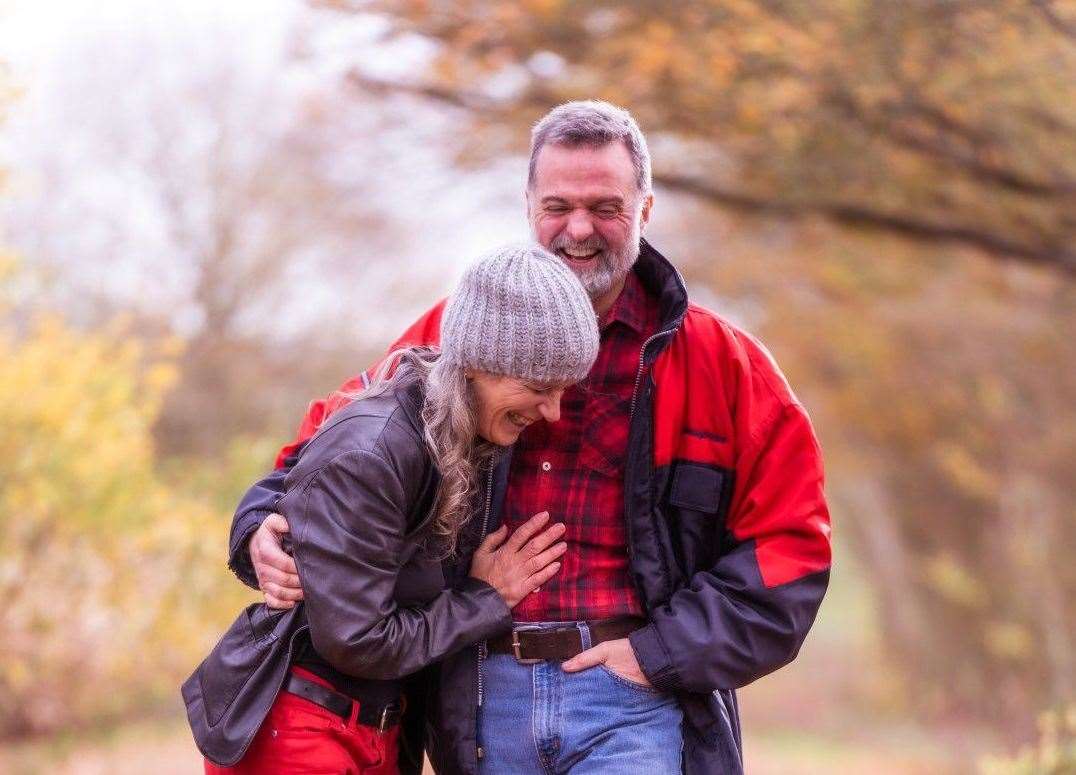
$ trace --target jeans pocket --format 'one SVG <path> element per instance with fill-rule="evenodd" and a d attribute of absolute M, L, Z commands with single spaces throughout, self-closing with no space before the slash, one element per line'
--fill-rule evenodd
<path fill-rule="evenodd" d="M 650 685 L 645 685 L 615 672 L 604 664 L 601 664 L 597 667 L 604 673 L 616 682 L 634 690 L 654 695 L 660 695 L 662 691 Z"/>
<path fill-rule="evenodd" d="M 282 690 L 277 697 L 271 709 L 268 717 L 272 725 L 278 732 L 299 733 L 309 732 L 321 733 L 331 729 L 339 729 L 343 724 L 342 717 L 304 697 Z"/>

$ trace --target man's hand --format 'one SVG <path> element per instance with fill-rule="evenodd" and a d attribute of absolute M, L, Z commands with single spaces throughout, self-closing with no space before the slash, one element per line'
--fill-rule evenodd
<path fill-rule="evenodd" d="M 603 665 L 612 672 L 632 682 L 648 687 L 652 685 L 641 669 L 628 639 L 622 638 L 601 643 L 562 663 L 562 669 L 568 672 L 576 672 L 599 665 Z"/>
<path fill-rule="evenodd" d="M 278 514 L 270 514 L 251 537 L 249 543 L 249 551 L 253 567 L 268 607 L 284 609 L 291 608 L 304 597 L 294 560 L 282 548 L 283 534 L 289 531 L 289 526 L 284 517 Z"/>

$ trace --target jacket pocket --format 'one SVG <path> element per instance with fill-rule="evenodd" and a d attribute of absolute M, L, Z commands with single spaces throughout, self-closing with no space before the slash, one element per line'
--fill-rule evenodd
<path fill-rule="evenodd" d="M 198 672 L 207 722 L 211 727 L 217 724 L 235 700 L 244 686 L 264 660 L 278 636 L 276 629 L 284 618 L 285 610 L 274 611 L 263 604 L 254 604 L 244 609 L 202 664 Z"/>
<path fill-rule="evenodd" d="M 725 532 L 725 521 L 732 493 L 733 471 L 719 467 L 686 462 L 675 463 L 665 507 L 666 515 L 671 527 L 670 531 L 679 560 L 687 577 L 710 566 L 718 555 Z"/>
<path fill-rule="evenodd" d="M 246 609 L 253 639 L 255 642 L 277 637 L 276 627 L 289 609 L 274 609 L 264 604 L 255 604 Z"/>

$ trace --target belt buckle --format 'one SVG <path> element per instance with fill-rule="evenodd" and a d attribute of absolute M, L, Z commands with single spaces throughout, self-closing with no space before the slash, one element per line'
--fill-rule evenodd
<path fill-rule="evenodd" d="M 513 628 L 512 633 L 512 648 L 513 654 L 517 662 L 522 665 L 532 665 L 545 661 L 541 659 L 525 659 L 521 657 L 521 644 L 519 640 L 519 634 L 520 630 Z M 536 630 L 525 630 L 530 631 L 538 632 Z"/>

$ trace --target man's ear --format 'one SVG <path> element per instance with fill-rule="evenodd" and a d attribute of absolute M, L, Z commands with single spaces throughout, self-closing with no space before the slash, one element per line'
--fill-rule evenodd
<path fill-rule="evenodd" d="M 644 232 L 649 220 L 652 206 L 653 206 L 654 197 L 651 192 L 644 200 L 640 216 L 640 233 Z"/>

